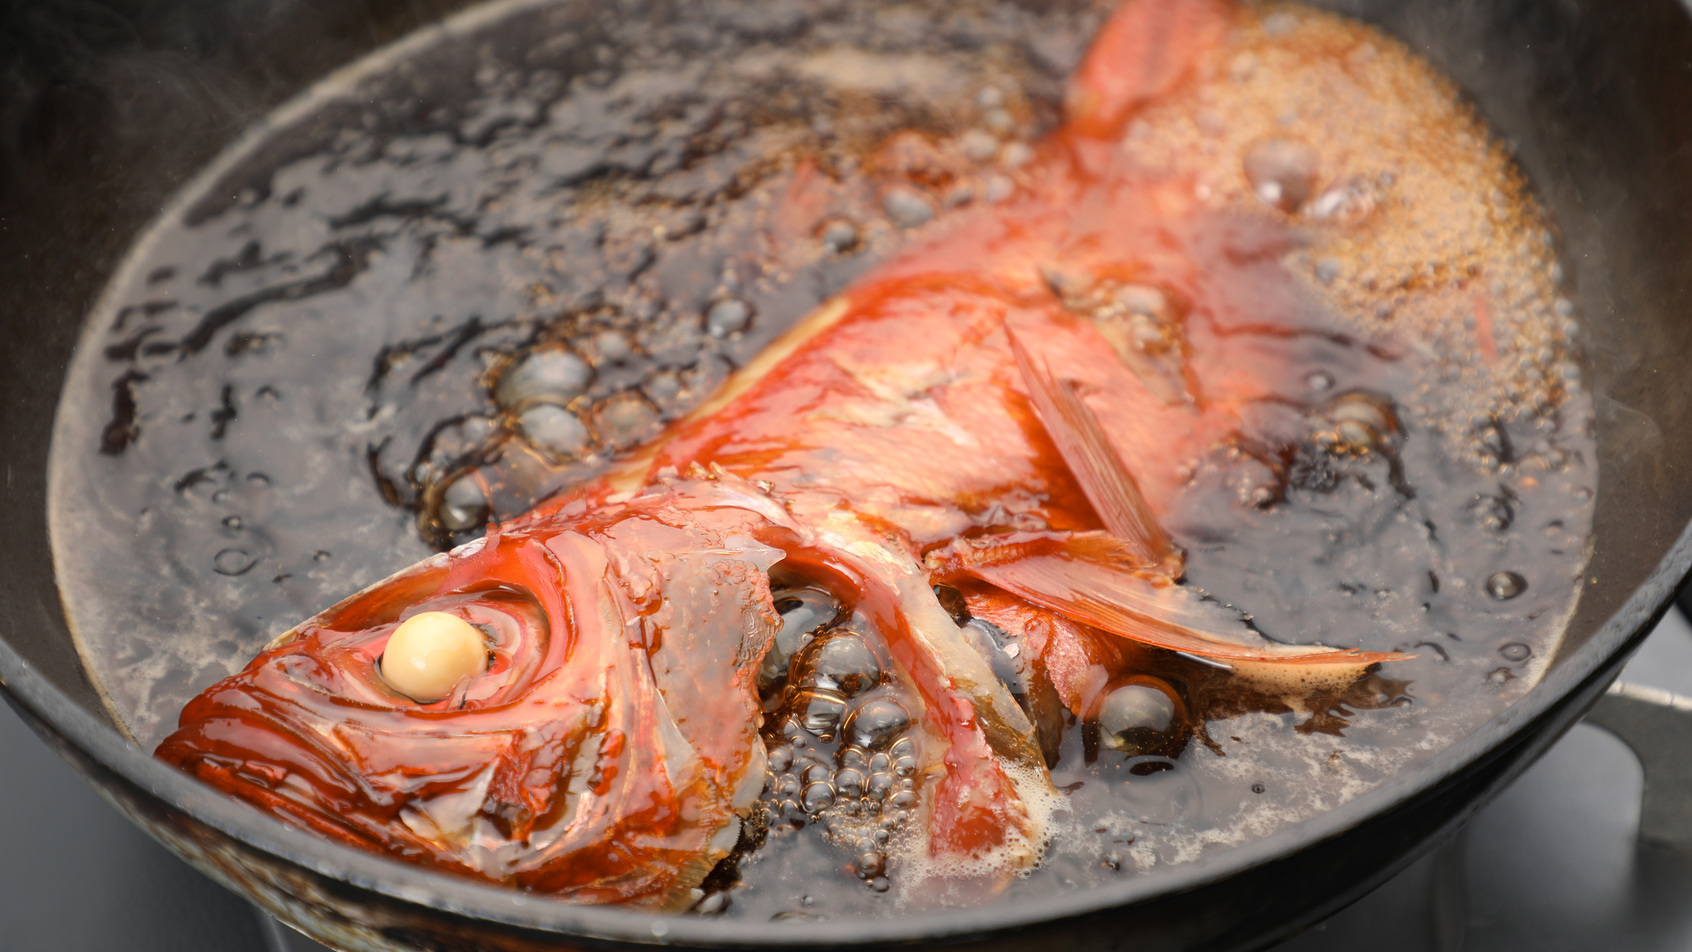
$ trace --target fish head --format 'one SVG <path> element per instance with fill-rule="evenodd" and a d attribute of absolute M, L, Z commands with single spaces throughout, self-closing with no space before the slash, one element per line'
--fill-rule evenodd
<path fill-rule="evenodd" d="M 281 635 L 243 670 L 191 700 L 156 756 L 285 819 L 345 843 L 582 901 L 682 906 L 711 867 L 731 850 L 765 779 L 756 672 L 780 622 L 769 593 L 768 572 L 783 553 L 758 538 L 770 532 L 769 512 L 737 505 L 713 484 L 671 483 L 632 499 L 582 500 L 533 515 L 394 576 Z M 449 662 L 467 666 L 438 696 L 423 695 L 395 670 L 408 631 L 431 625 L 444 634 Z"/>

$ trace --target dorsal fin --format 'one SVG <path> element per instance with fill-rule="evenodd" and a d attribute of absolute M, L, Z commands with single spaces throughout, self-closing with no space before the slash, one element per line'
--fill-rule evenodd
<path fill-rule="evenodd" d="M 1114 12 L 1099 31 L 1087 55 L 1071 78 L 1065 99 L 1069 128 L 1086 137 L 1105 139 L 1120 135 L 1130 118 L 1148 103 L 1171 92 L 1196 69 L 1203 58 L 1220 46 L 1233 19 L 1234 6 L 1226 0 L 1127 0 Z"/>
<path fill-rule="evenodd" d="M 1006 324 L 1010 346 L 1037 417 L 1105 527 L 1127 548 L 1130 555 L 1143 567 L 1162 567 L 1173 577 L 1179 577 L 1180 557 L 1171 539 L 1153 515 L 1137 483 L 1092 410 L 1086 406 L 1070 381 L 1056 379 L 1025 347 L 1014 330 Z"/>

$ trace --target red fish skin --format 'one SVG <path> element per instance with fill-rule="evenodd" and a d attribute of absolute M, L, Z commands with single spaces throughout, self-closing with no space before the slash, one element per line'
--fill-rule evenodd
<path fill-rule="evenodd" d="M 1242 430 L 1247 404 L 1294 388 L 1278 335 L 1321 321 L 1277 259 L 1297 239 L 1277 217 L 1201 208 L 1188 181 L 1133 165 L 1106 141 L 1141 105 L 1174 88 L 1214 50 L 1233 7 L 1218 0 L 1130 0 L 1105 29 L 1070 95 L 1071 123 L 1048 138 L 1006 202 L 959 215 L 940 235 L 889 262 L 789 333 L 698 412 L 609 476 L 329 610 L 191 703 L 158 755 L 229 791 L 342 841 L 583 902 L 634 902 L 674 908 L 732 840 L 751 777 L 762 778 L 756 669 L 776 623 L 765 573 L 773 561 L 830 580 L 887 634 L 897 663 L 921 696 L 923 726 L 943 741 L 923 784 L 931 856 L 963 859 L 1011 849 L 1018 863 L 1037 862 L 1052 790 L 1031 725 L 934 599 L 923 556 L 955 540 L 1004 532 L 1097 533 L 1104 523 L 1036 410 L 1012 352 L 1012 337 L 1078 391 L 1156 516 L 1166 512 L 1184 487 L 1182 464 Z M 398 621 L 421 610 L 446 610 L 501 631 L 494 666 L 443 702 L 417 706 L 383 687 L 375 664 Z M 1153 391 L 1053 283 L 1085 289 L 1124 283 L 1160 288 L 1174 304 L 1188 398 L 1174 401 Z M 1073 712 L 1087 703 L 1102 662 L 1127 664 L 1128 647 L 1088 648 L 1103 635 L 1014 598 L 973 604 L 1027 630 Z M 783 229 L 796 230 L 826 202 L 812 187 L 796 188 Z M 459 795 L 470 833 L 440 828 L 462 816 L 417 817 Z"/>
<path fill-rule="evenodd" d="M 1040 355 L 1093 393 L 1089 399 L 1155 509 L 1162 510 L 1184 484 L 1178 464 L 1240 426 L 1241 405 L 1294 387 L 1289 366 L 1264 362 L 1255 344 L 1223 333 L 1249 305 L 1253 320 L 1285 327 L 1303 322 L 1291 277 L 1277 267 L 1239 266 L 1219 254 L 1204 268 L 1193 263 L 1219 230 L 1270 225 L 1214 220 L 1135 227 L 1134 210 L 1182 187 L 1170 183 L 1122 180 L 1098 191 L 1121 217 L 1084 233 L 1032 192 L 1014 207 L 964 222 L 947 240 L 905 256 L 844 296 L 848 314 L 810 340 L 726 407 L 681 428 L 662 444 L 648 471 L 705 462 L 793 493 L 818 484 L 858 500 L 890 498 L 885 515 L 902 506 L 938 505 L 976 515 L 1030 493 L 1046 501 L 1021 507 L 1049 528 L 1098 528 L 1096 518 L 1030 407 L 1009 351 L 1006 325 L 1039 342 Z M 1091 326 L 1065 311 L 1040 279 L 1041 268 L 1055 261 L 1078 273 L 1128 270 L 1143 284 L 1170 287 L 1193 302 L 1186 318 L 1197 374 L 1207 385 L 1198 405 L 1167 407 L 1124 367 Z M 927 532 L 914 522 L 905 527 L 920 548 L 958 534 L 950 520 Z"/>

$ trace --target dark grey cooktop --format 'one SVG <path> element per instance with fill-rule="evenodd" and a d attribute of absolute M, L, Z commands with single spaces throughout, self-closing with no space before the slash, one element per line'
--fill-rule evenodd
<path fill-rule="evenodd" d="M 1275 952 L 1458 952 L 1551 952 L 1620 949 L 1655 952 L 1692 948 L 1692 857 L 1636 845 L 1642 768 L 1622 742 L 1593 726 L 1579 725 L 1453 839 L 1357 904 L 1303 935 L 1276 947 Z M 165 852 L 111 810 L 6 709 L 0 715 L 0 828 L 0 950 L 20 952 L 321 952 L 322 947 L 288 931 Z M 1622 678 L 1692 696 L 1692 628 L 1680 614 L 1671 614 L 1649 638 Z"/>

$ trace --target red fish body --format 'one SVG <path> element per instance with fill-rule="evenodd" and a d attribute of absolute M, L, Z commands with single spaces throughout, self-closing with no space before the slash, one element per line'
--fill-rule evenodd
<path fill-rule="evenodd" d="M 676 906 L 731 847 L 765 780 L 757 669 L 779 625 L 767 579 L 772 568 L 818 581 L 877 625 L 918 699 L 924 732 L 922 811 L 931 856 L 1037 862 L 1055 794 L 1035 723 L 934 595 L 937 582 L 959 588 L 974 615 L 993 620 L 1039 653 L 1060 699 L 1078 717 L 1106 678 L 1085 644 L 1123 639 L 1208 658 L 1277 691 L 1350 681 L 1385 655 L 1274 643 L 1181 581 L 1183 555 L 1161 524 L 1188 477 L 1180 468 L 1246 428 L 1245 405 L 1284 388 L 1297 367 L 1275 357 L 1274 338 L 1310 320 L 1298 285 L 1278 262 L 1293 238 L 1278 218 L 1200 208 L 1190 185 L 1135 168 L 1112 143 L 1136 109 L 1176 86 L 1220 44 L 1233 8 L 1210 0 L 1134 0 L 1113 17 L 1072 85 L 1069 123 L 1048 138 L 1011 199 L 961 216 L 940 236 L 899 256 L 800 323 L 663 438 L 604 478 L 353 598 L 291 631 L 239 673 L 192 701 L 158 755 L 224 789 L 340 841 L 582 901 Z M 441 700 L 419 705 L 384 685 L 378 668 L 385 644 L 401 620 L 430 610 L 459 616 L 485 633 L 491 663 Z"/>

